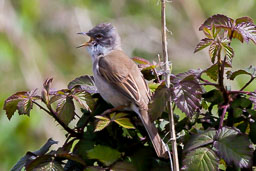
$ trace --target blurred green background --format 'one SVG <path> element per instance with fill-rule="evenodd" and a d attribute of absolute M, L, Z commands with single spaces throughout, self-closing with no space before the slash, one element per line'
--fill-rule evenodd
<path fill-rule="evenodd" d="M 129 56 L 138 56 L 157 61 L 156 55 L 161 52 L 160 9 L 160 0 L 0 0 L 0 116 L 0 171 L 9 170 L 14 163 L 27 151 L 33 151 L 39 148 L 51 136 L 62 144 L 65 138 L 63 129 L 46 114 L 36 108 L 31 111 L 31 117 L 14 115 L 10 122 L 2 109 L 5 98 L 18 91 L 36 89 L 40 92 L 44 80 L 49 77 L 54 77 L 53 87 L 57 89 L 65 88 L 69 81 L 81 75 L 91 74 L 91 60 L 85 49 L 76 49 L 75 47 L 87 39 L 76 32 L 87 31 L 95 25 L 102 22 L 112 22 L 117 28 L 121 36 L 123 48 Z M 233 18 L 248 16 L 256 20 L 256 0 L 172 0 L 167 6 L 167 25 L 170 32 L 168 36 L 168 47 L 170 59 L 173 63 L 173 73 L 182 72 L 194 68 L 206 68 L 210 63 L 207 50 L 193 55 L 193 49 L 203 36 L 198 29 L 205 19 L 214 14 L 221 13 Z M 256 64 L 256 46 L 251 43 L 243 44 L 235 40 L 232 45 L 235 51 L 234 69 L 242 68 Z M 249 78 L 240 77 L 233 85 L 234 89 L 240 86 Z M 254 89 L 252 84 L 248 89 Z"/>

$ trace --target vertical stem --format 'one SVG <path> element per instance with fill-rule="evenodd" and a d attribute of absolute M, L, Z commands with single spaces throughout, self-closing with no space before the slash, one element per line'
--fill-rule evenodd
<path fill-rule="evenodd" d="M 170 85 L 170 69 L 168 55 L 167 49 L 167 45 L 166 26 L 166 13 L 165 15 L 166 0 L 161 0 L 161 15 L 162 33 L 162 44 L 163 54 L 163 58 L 165 65 L 165 75 L 166 85 L 169 89 Z M 179 171 L 179 167 L 178 152 L 177 147 L 176 136 L 174 120 L 174 116 L 172 106 L 172 104 L 169 100 L 168 102 L 168 106 L 170 125 L 170 130 L 172 147 L 173 161 L 174 171 Z"/>

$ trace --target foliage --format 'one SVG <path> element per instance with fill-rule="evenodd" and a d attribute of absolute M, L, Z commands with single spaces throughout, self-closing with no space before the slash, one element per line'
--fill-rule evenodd
<path fill-rule="evenodd" d="M 196 47 L 195 53 L 209 46 L 209 55 L 212 65 L 205 69 L 191 70 L 187 72 L 170 76 L 171 87 L 167 88 L 163 79 L 162 62 L 151 62 L 138 57 L 132 59 L 138 63 L 145 78 L 151 82 L 149 86 L 154 95 L 149 105 L 149 111 L 151 118 L 156 124 L 162 137 L 169 132 L 167 126 L 168 120 L 166 103 L 170 98 L 174 107 L 185 113 L 187 117 L 180 120 L 176 119 L 176 127 L 180 152 L 182 159 L 182 170 L 217 170 L 221 168 L 227 170 L 238 168 L 249 169 L 256 165 L 254 148 L 256 141 L 256 92 L 243 91 L 256 79 L 256 66 L 251 66 L 246 69 L 232 70 L 232 62 L 235 54 L 231 45 L 232 39 L 238 39 L 241 43 L 251 41 L 256 44 L 256 27 L 250 17 L 242 17 L 235 20 L 223 15 L 218 14 L 207 19 L 199 28 L 205 34 L 206 38 L 202 39 Z M 65 144 L 54 151 L 48 151 L 50 144 L 46 143 L 48 149 L 41 153 L 29 152 L 14 168 L 20 168 L 24 166 L 27 170 L 42 170 L 42 168 L 61 170 L 114 170 L 123 169 L 130 170 L 169 169 L 169 160 L 157 158 L 146 132 L 139 120 L 134 113 L 119 111 L 105 114 L 105 111 L 113 107 L 105 102 L 97 92 L 91 76 L 82 76 L 70 82 L 67 89 L 55 90 L 51 88 L 52 79 L 47 79 L 44 84 L 40 96 L 37 91 L 19 92 L 14 94 L 5 100 L 4 109 L 9 120 L 17 110 L 21 114 L 29 115 L 33 106 L 37 106 L 55 119 L 67 132 Z M 233 81 L 238 75 L 250 75 L 250 80 L 239 90 L 234 90 L 223 82 L 227 79 Z M 75 108 L 82 108 L 82 116 L 77 115 Z M 208 91 L 205 90 L 205 86 L 214 87 Z"/>

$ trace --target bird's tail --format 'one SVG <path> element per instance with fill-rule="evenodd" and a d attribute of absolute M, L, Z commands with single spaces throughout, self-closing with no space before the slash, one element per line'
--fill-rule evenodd
<path fill-rule="evenodd" d="M 149 136 L 154 148 L 156 153 L 158 157 L 167 158 L 168 158 L 169 153 L 169 149 L 167 145 L 164 143 L 159 134 L 157 129 L 153 123 L 152 123 L 148 114 L 147 110 L 140 110 L 138 114 Z"/>

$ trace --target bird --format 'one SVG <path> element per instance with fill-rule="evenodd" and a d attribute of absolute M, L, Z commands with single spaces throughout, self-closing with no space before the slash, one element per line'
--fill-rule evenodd
<path fill-rule="evenodd" d="M 93 65 L 93 71 L 94 81 L 98 91 L 105 101 L 111 104 L 114 108 L 127 110 L 136 112 L 145 127 L 153 146 L 158 157 L 163 158 L 168 158 L 168 147 L 161 138 L 156 127 L 151 121 L 148 112 L 148 106 L 151 96 L 148 86 L 140 70 L 135 62 L 131 58 L 126 55 L 121 46 L 121 40 L 116 28 L 110 23 L 100 23 L 87 32 L 78 33 L 89 36 L 90 40 L 77 47 L 79 48 L 86 47 L 91 57 Z"/>

